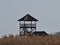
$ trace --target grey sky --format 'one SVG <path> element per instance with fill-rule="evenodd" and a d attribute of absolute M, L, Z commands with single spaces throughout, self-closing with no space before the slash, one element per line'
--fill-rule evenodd
<path fill-rule="evenodd" d="M 27 14 L 31 14 L 31 15 L 39 20 L 37 23 L 37 30 L 43 30 L 47 32 L 47 33 L 51 33 L 55 32 L 60 31 L 60 0 L 0 0 L 0 36 L 11 33 L 14 34 L 18 34 L 19 33 L 18 30 L 19 32 L 18 28 L 18 24 L 19 24 L 17 20 Z"/>

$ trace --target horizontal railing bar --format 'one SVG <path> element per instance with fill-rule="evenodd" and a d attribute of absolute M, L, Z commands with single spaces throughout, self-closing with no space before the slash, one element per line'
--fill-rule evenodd
<path fill-rule="evenodd" d="M 36 25 L 34 24 L 30 25 L 32 24 L 21 24 L 20 27 L 36 27 Z"/>

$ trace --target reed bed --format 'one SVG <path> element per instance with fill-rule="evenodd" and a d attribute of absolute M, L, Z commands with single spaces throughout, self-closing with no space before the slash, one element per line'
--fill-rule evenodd
<path fill-rule="evenodd" d="M 14 37 L 10 37 L 0 38 L 0 45 L 60 45 L 60 37 L 52 36 L 16 36 Z"/>

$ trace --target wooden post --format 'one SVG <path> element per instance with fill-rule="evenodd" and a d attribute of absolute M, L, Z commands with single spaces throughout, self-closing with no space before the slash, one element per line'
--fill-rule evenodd
<path fill-rule="evenodd" d="M 32 20 L 31 22 L 31 36 L 32 34 Z"/>
<path fill-rule="evenodd" d="M 35 32 L 36 30 L 36 20 L 35 22 Z"/>
<path fill-rule="evenodd" d="M 21 28 L 21 22 L 20 20 L 19 28 L 19 35 L 21 35 L 21 31 L 20 30 L 21 30 L 20 26 Z"/>
<path fill-rule="evenodd" d="M 25 35 L 25 20 L 24 23 L 24 30 L 23 28 L 24 32 L 24 37 Z"/>

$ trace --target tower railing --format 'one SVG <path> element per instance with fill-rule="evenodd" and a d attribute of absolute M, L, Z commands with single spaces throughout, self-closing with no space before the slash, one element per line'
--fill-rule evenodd
<path fill-rule="evenodd" d="M 22 24 L 21 23 L 20 28 L 35 28 L 37 26 L 34 24 Z"/>

